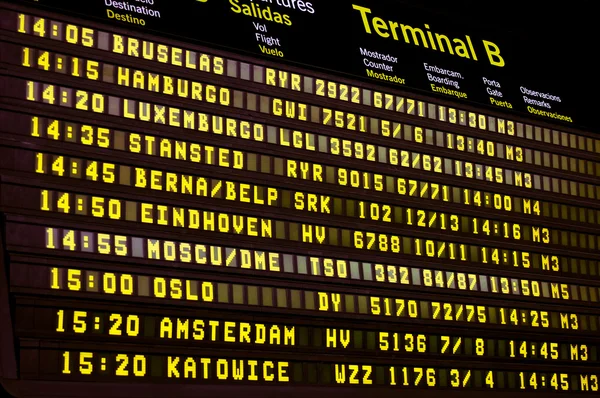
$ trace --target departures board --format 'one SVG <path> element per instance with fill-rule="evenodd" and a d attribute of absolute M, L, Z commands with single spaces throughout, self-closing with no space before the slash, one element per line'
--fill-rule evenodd
<path fill-rule="evenodd" d="M 0 191 L 2 266 L 0 277 L 0 379 L 5 389 L 15 397 L 165 397 L 232 396 L 397 397 L 564 396 L 597 394 L 600 388 L 600 138 L 589 131 L 440 97 L 306 67 L 149 33 L 126 17 L 113 22 L 77 17 L 41 5 L 25 2 L 0 2 Z M 106 2 L 106 12 L 122 7 L 134 7 L 129 2 Z M 309 13 L 317 2 L 290 2 Z M 149 3 L 135 11 L 153 18 Z M 240 2 L 231 0 L 233 13 Z"/>

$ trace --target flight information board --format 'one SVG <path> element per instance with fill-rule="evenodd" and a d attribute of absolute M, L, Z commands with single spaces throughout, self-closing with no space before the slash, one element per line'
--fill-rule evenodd
<path fill-rule="evenodd" d="M 197 396 L 201 394 L 272 396 L 397 396 L 401 394 L 509 397 L 518 392 L 530 397 L 597 393 L 600 388 L 600 140 L 592 133 L 510 113 L 501 113 L 333 74 L 212 47 L 160 35 L 167 25 L 149 24 L 148 31 L 123 29 L 134 22 L 125 17 L 113 25 L 61 13 L 62 1 L 41 1 L 57 7 L 55 13 L 26 1 L 0 3 L 0 209 L 3 213 L 0 285 L 0 381 L 13 396 Z M 317 2 L 252 2 L 253 18 L 275 28 L 277 6 L 317 15 Z M 159 19 L 153 2 L 106 2 L 104 13 L 117 8 Z M 197 1 L 181 7 L 219 7 L 213 1 Z M 245 13 L 241 0 L 221 3 Z M 298 22 L 281 14 L 281 26 Z M 204 42 L 233 46 L 216 38 Z M 383 21 L 371 23 L 383 33 Z M 189 35 L 173 27 L 172 35 Z"/>

